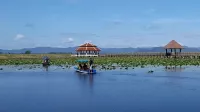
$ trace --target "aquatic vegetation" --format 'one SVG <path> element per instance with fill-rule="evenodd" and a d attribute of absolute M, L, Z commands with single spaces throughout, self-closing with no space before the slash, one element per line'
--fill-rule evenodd
<path fill-rule="evenodd" d="M 185 66 L 190 65 L 199 66 L 200 64 L 200 59 L 182 58 L 178 58 L 176 59 L 172 58 L 168 58 L 150 57 L 95 57 L 94 60 L 94 66 L 97 67 L 98 67 L 103 70 L 108 70 L 117 69 L 115 68 L 125 69 L 139 67 L 143 68 L 149 65 L 153 65 L 154 67 L 159 66 Z M 38 64 L 40 65 L 42 62 L 42 57 L 44 56 L 43 54 L 27 55 L 19 55 L 12 54 L 8 55 L 0 55 L 0 65 L 29 65 Z M 64 68 L 69 68 L 72 66 L 77 65 L 76 59 L 81 59 L 83 58 L 71 57 L 69 55 L 61 54 L 49 54 L 47 55 L 50 59 L 50 64 L 53 65 L 57 65 Z M 36 66 L 29 68 L 32 69 L 38 67 L 38 66 Z M 86 58 L 84 59 L 88 59 L 90 58 Z"/>

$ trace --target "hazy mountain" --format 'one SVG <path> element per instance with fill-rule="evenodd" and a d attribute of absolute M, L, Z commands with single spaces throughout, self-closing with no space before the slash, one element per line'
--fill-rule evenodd
<path fill-rule="evenodd" d="M 75 51 L 76 47 L 62 48 L 45 47 L 38 47 L 34 48 L 27 48 L 15 50 L 1 50 L 0 48 L 0 52 L 3 53 L 25 53 L 25 51 L 29 50 L 33 53 L 75 53 Z M 165 52 L 165 49 L 162 47 L 149 47 L 145 48 L 101 48 L 101 54 L 106 54 L 113 53 L 111 54 L 124 53 L 143 52 Z M 181 50 L 184 52 L 200 52 L 200 48 L 189 47 L 185 46 L 185 49 Z"/>
<path fill-rule="evenodd" d="M 18 53 L 16 54 L 21 53 L 25 53 L 25 51 L 30 50 L 32 54 L 33 53 L 70 53 L 74 52 L 75 48 L 75 47 L 64 48 L 60 48 L 46 47 L 37 47 L 35 48 L 28 48 L 13 50 L 0 50 L 0 52 L 5 53 Z"/>

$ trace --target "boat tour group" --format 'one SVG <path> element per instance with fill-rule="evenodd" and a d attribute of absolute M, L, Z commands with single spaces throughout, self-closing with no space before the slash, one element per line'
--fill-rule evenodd
<path fill-rule="evenodd" d="M 75 71 L 81 73 L 92 74 L 96 74 L 96 70 L 94 68 L 93 64 L 93 60 L 91 57 L 90 60 L 82 59 L 80 59 L 76 61 L 78 64 L 78 65 L 74 67 Z M 43 62 L 42 63 L 43 67 L 51 66 L 50 65 L 50 61 L 49 57 L 45 56 L 43 58 Z"/>

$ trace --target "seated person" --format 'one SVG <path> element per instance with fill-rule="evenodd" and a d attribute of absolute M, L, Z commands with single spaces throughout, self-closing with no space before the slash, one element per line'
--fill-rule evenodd
<path fill-rule="evenodd" d="M 45 63 L 49 63 L 49 60 L 47 59 L 45 59 Z"/>
<path fill-rule="evenodd" d="M 79 64 L 79 69 L 82 70 L 83 68 L 81 64 Z"/>
<path fill-rule="evenodd" d="M 83 66 L 84 70 L 87 70 L 88 68 L 85 62 Z"/>

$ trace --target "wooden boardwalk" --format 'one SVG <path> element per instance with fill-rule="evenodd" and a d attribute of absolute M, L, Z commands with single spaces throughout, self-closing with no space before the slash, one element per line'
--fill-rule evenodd
<path fill-rule="evenodd" d="M 100 55 L 100 57 L 166 57 L 166 54 L 163 52 L 136 52 L 138 53 L 133 53 L 119 54 L 108 54 Z M 200 52 L 183 52 L 181 53 L 177 53 L 177 57 L 188 58 L 199 58 L 200 56 Z M 171 57 L 175 56 L 174 52 Z"/>

